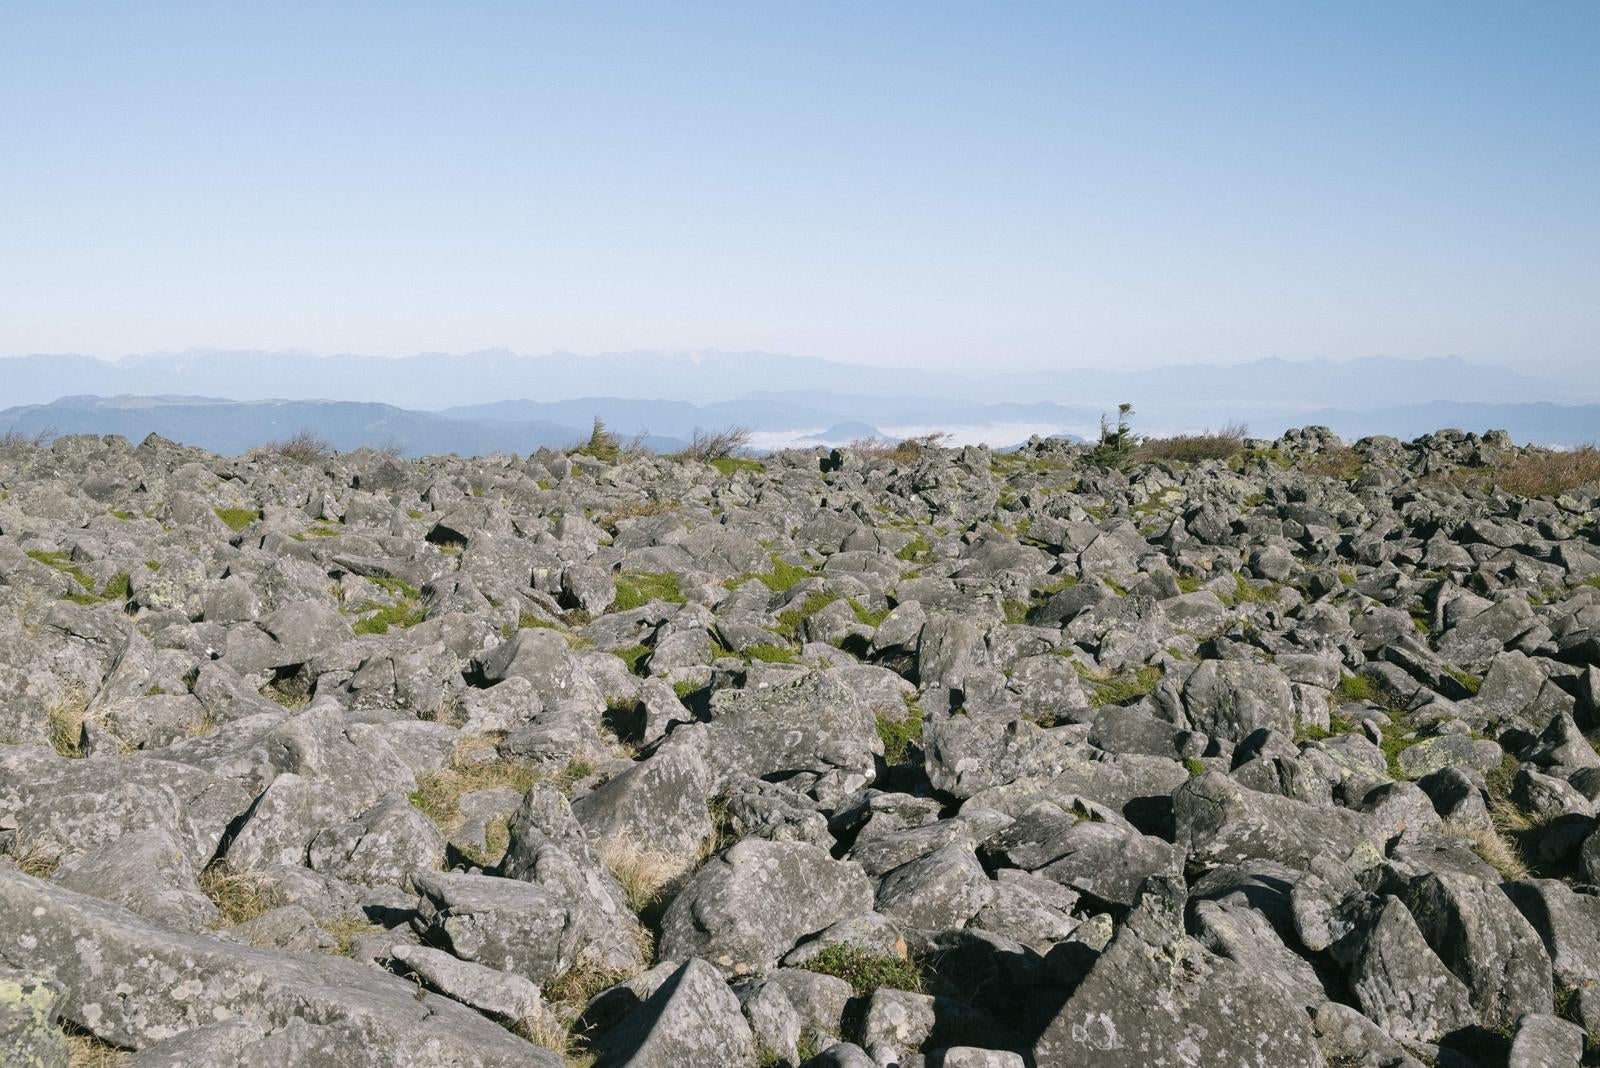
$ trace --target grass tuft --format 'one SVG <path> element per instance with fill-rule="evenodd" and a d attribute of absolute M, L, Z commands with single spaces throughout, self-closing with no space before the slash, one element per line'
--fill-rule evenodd
<path fill-rule="evenodd" d="M 1097 676 L 1081 666 L 1074 664 L 1080 676 L 1088 682 L 1091 688 L 1090 703 L 1092 707 L 1127 704 L 1152 692 L 1163 676 L 1163 671 L 1158 665 L 1145 665 L 1132 672 L 1126 672 L 1109 677 Z"/>
<path fill-rule="evenodd" d="M 793 650 L 786 647 L 767 643 L 762 643 L 748 646 L 741 655 L 748 661 L 757 662 L 790 664 L 798 662 L 798 656 Z"/>
<path fill-rule="evenodd" d="M 763 473 L 767 470 L 763 464 L 755 460 L 742 457 L 722 457 L 708 461 L 723 477 L 731 478 L 740 471 L 749 471 L 755 473 Z"/>
<path fill-rule="evenodd" d="M 891 766 L 905 763 L 910 748 L 913 743 L 920 744 L 922 736 L 924 711 L 908 700 L 905 714 L 898 718 L 892 718 L 880 713 L 876 718 L 877 733 L 883 744 L 885 763 Z"/>
<path fill-rule="evenodd" d="M 369 604 L 357 611 L 364 613 L 371 613 L 358 620 L 353 626 L 354 633 L 361 635 L 386 634 L 391 627 L 408 628 L 423 622 L 427 616 L 425 610 L 414 601 L 407 598 L 394 605 L 384 606 Z"/>
<path fill-rule="evenodd" d="M 1445 832 L 1466 840 L 1480 857 L 1493 868 L 1507 881 L 1520 881 L 1530 878 L 1530 870 L 1511 841 L 1499 829 L 1453 824 L 1445 825 Z"/>
<path fill-rule="evenodd" d="M 805 619 L 840 599 L 839 595 L 820 591 L 809 594 L 802 603 L 797 606 L 786 609 L 777 616 L 777 632 L 790 639 L 796 639 L 801 624 Z"/>
<path fill-rule="evenodd" d="M 614 651 L 614 655 L 621 659 L 631 673 L 637 675 L 643 675 L 643 663 L 651 651 L 649 647 L 640 644 Z"/>
<path fill-rule="evenodd" d="M 643 914 L 659 901 L 666 888 L 686 869 L 683 858 L 647 848 L 634 840 L 613 836 L 602 843 L 599 850 L 601 860 L 619 883 L 631 909 L 637 914 Z"/>
<path fill-rule="evenodd" d="M 214 513 L 226 526 L 235 531 L 241 531 L 257 519 L 259 515 L 259 509 L 240 507 L 214 508 Z"/>
<path fill-rule="evenodd" d="M 82 757 L 81 744 L 83 727 L 88 700 L 83 693 L 75 691 L 66 695 L 58 702 L 48 707 L 46 711 L 46 720 L 48 739 L 53 749 L 63 757 Z"/>
<path fill-rule="evenodd" d="M 923 533 L 918 532 L 909 543 L 904 546 L 895 554 L 898 559 L 909 562 L 917 562 L 931 551 L 931 544 Z"/>
<path fill-rule="evenodd" d="M 56 871 L 61 858 L 39 842 L 32 840 L 18 840 L 12 846 L 10 858 L 20 871 L 27 875 L 40 879 L 48 879 Z"/>
<path fill-rule="evenodd" d="M 322 929 L 332 936 L 336 943 L 335 951 L 338 956 L 349 956 L 356 940 L 363 935 L 373 933 L 383 929 L 380 925 L 372 922 L 361 916 L 347 916 L 321 923 Z"/>
<path fill-rule="evenodd" d="M 67 1068 L 113 1068 L 123 1063 L 127 1055 L 125 1051 L 69 1024 L 64 1030 L 67 1044 Z"/>
<path fill-rule="evenodd" d="M 204 868 L 198 878 L 199 888 L 216 906 L 221 914 L 220 919 L 211 926 L 215 929 L 234 926 L 255 919 L 269 911 L 270 906 L 260 892 L 260 879 L 251 873 L 234 871 L 221 861 Z"/>
<path fill-rule="evenodd" d="M 686 602 L 677 574 L 668 572 L 650 572 L 626 571 L 615 576 L 616 597 L 609 608 L 613 611 L 628 611 L 642 607 L 652 601 L 681 604 Z"/>
<path fill-rule="evenodd" d="M 813 576 L 814 572 L 807 568 L 785 562 L 774 552 L 771 556 L 772 569 L 766 572 L 751 572 L 726 580 L 724 584 L 726 588 L 733 589 L 752 579 L 759 580 L 773 592 L 786 592 L 800 582 Z"/>
<path fill-rule="evenodd" d="M 469 793 L 499 787 L 507 787 L 524 794 L 537 783 L 549 777 L 529 765 L 500 758 L 481 762 L 474 762 L 464 759 L 468 750 L 459 746 L 449 766 L 419 778 L 417 790 L 407 795 L 410 802 L 433 821 L 450 840 L 459 830 L 465 820 L 458 806 L 460 798 Z"/>

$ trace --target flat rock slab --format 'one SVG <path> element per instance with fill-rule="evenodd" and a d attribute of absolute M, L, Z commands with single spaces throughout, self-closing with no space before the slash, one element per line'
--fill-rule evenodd
<path fill-rule="evenodd" d="M 62 1017 L 112 1045 L 137 1050 L 221 1020 L 236 1019 L 272 1032 L 295 1020 L 338 1025 L 352 1047 L 346 1064 L 379 1064 L 417 1068 L 466 1065 L 563 1067 L 560 1057 L 533 1046 L 455 1002 L 434 996 L 418 1000 L 415 985 L 343 958 L 265 951 L 159 925 L 117 906 L 56 887 L 15 870 L 0 868 L 0 959 L 12 967 L 27 967 L 66 991 L 60 1007 Z"/>

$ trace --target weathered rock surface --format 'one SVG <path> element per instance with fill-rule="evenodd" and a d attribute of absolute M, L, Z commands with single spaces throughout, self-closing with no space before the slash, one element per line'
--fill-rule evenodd
<path fill-rule="evenodd" d="M 608 1065 L 1139 1065 L 1240 1066 L 1573 1064 L 1594 1056 L 1600 985 L 1600 485 L 1525 497 L 1496 484 L 1498 465 L 1544 462 L 1497 432 L 1344 442 L 1310 427 L 1214 460 L 1104 463 L 1091 448 L 1037 439 L 1008 454 L 981 448 L 818 449 L 703 463 L 630 452 L 406 460 L 369 451 L 300 459 L 267 449 L 228 459 L 160 440 L 62 437 L 47 447 L 0 441 L 0 857 L 0 1061 L 63 1064 L 68 1030 L 124 1051 L 132 1065 L 558 1065 L 563 1048 Z"/>

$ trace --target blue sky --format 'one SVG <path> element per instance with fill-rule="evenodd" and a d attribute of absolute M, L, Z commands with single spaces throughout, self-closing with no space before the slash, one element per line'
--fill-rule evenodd
<path fill-rule="evenodd" d="M 858 361 L 997 368 L 1453 354 L 1547 371 L 1593 371 L 1600 348 L 1600 3 L 940 4 L 85 4 L 9 2 L 0 8 L 0 354 L 68 350 L 103 355 L 204 346 L 375 352 L 660 348 L 762 349 Z"/>

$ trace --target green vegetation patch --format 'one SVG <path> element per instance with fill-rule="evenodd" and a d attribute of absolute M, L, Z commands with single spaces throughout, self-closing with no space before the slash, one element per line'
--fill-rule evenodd
<path fill-rule="evenodd" d="M 764 572 L 750 572 L 727 580 L 724 584 L 726 588 L 733 589 L 752 579 L 758 580 L 774 592 L 786 592 L 805 579 L 813 577 L 815 573 L 810 569 L 785 562 L 774 552 L 771 556 L 771 570 Z"/>
<path fill-rule="evenodd" d="M 1079 581 L 1078 576 L 1067 574 L 1057 575 L 1051 583 L 1039 588 L 1039 594 L 1043 597 L 1048 597 L 1077 585 Z"/>
<path fill-rule="evenodd" d="M 743 650 L 742 657 L 748 661 L 754 662 L 777 663 L 798 663 L 798 655 L 788 647 L 765 643 L 759 643 L 748 647 Z"/>
<path fill-rule="evenodd" d="M 850 983 L 856 996 L 865 996 L 882 987 L 920 993 L 924 984 L 921 970 L 912 960 L 885 954 L 874 954 L 851 944 L 841 943 L 827 947 L 815 957 L 801 965 L 804 969 L 842 979 Z"/>
<path fill-rule="evenodd" d="M 259 516 L 259 509 L 241 507 L 215 508 L 214 513 L 226 526 L 235 531 L 240 531 L 255 521 Z"/>
<path fill-rule="evenodd" d="M 931 544 L 922 532 L 917 532 L 911 541 L 897 551 L 896 555 L 899 559 L 910 562 L 914 562 L 931 552 Z"/>
<path fill-rule="evenodd" d="M 805 619 L 840 599 L 839 595 L 821 591 L 817 591 L 810 594 L 797 606 L 786 609 L 777 615 L 777 632 L 792 640 L 797 637 L 800 625 Z"/>
<path fill-rule="evenodd" d="M 354 633 L 363 635 L 384 634 L 392 627 L 408 628 L 425 621 L 426 613 L 422 607 L 408 598 L 397 604 L 386 606 L 369 605 L 360 610 L 365 615 L 353 625 Z"/>
<path fill-rule="evenodd" d="M 1296 730 L 1295 741 L 1320 741 L 1339 735 L 1356 732 L 1356 724 L 1335 713 L 1330 715 L 1330 725 L 1325 728 L 1318 724 L 1303 724 Z"/>
<path fill-rule="evenodd" d="M 732 478 L 738 471 L 749 471 L 757 473 L 763 473 L 767 470 L 762 463 L 749 458 L 728 456 L 710 460 L 709 464 L 714 468 L 724 477 Z"/>
<path fill-rule="evenodd" d="M 922 736 L 924 711 L 908 700 L 905 714 L 897 719 L 879 713 L 876 718 L 876 729 L 884 747 L 884 760 L 889 766 L 905 763 L 910 747 L 913 743 L 920 744 Z"/>
<path fill-rule="evenodd" d="M 79 604 L 91 605 L 114 601 L 125 601 L 129 594 L 131 578 L 127 572 L 114 574 L 97 593 L 94 580 L 65 553 L 56 551 L 30 550 L 25 554 L 31 559 L 66 575 L 75 581 L 80 589 L 65 595 L 64 599 Z"/>
<path fill-rule="evenodd" d="M 1402 700 L 1386 687 L 1366 676 L 1342 674 L 1337 691 L 1338 695 L 1345 700 L 1376 706 L 1396 715 L 1403 714 L 1405 710 Z"/>
<path fill-rule="evenodd" d="M 1106 678 L 1098 677 L 1080 665 L 1074 664 L 1079 674 L 1091 686 L 1090 703 L 1092 707 L 1126 704 L 1152 692 L 1163 676 L 1163 671 L 1158 665 L 1145 665 L 1132 672 L 1125 672 Z"/>
<path fill-rule="evenodd" d="M 639 644 L 619 650 L 614 650 L 614 655 L 621 659 L 631 673 L 637 675 L 642 674 L 643 662 L 651 651 L 649 647 Z"/>
<path fill-rule="evenodd" d="M 1471 695 L 1476 696 L 1479 692 L 1484 681 L 1482 677 L 1451 666 L 1446 665 L 1444 670 L 1453 678 Z"/>
<path fill-rule="evenodd" d="M 1260 586 L 1251 584 L 1241 573 L 1235 573 L 1235 586 L 1233 590 L 1218 593 L 1219 599 L 1226 605 L 1233 607 L 1249 603 L 1276 601 L 1282 586 L 1276 583 L 1266 583 Z"/>
<path fill-rule="evenodd" d="M 651 601 L 683 604 L 687 602 L 676 573 L 666 572 L 625 571 L 615 576 L 616 596 L 610 607 L 615 611 L 628 611 L 642 607 Z"/>

